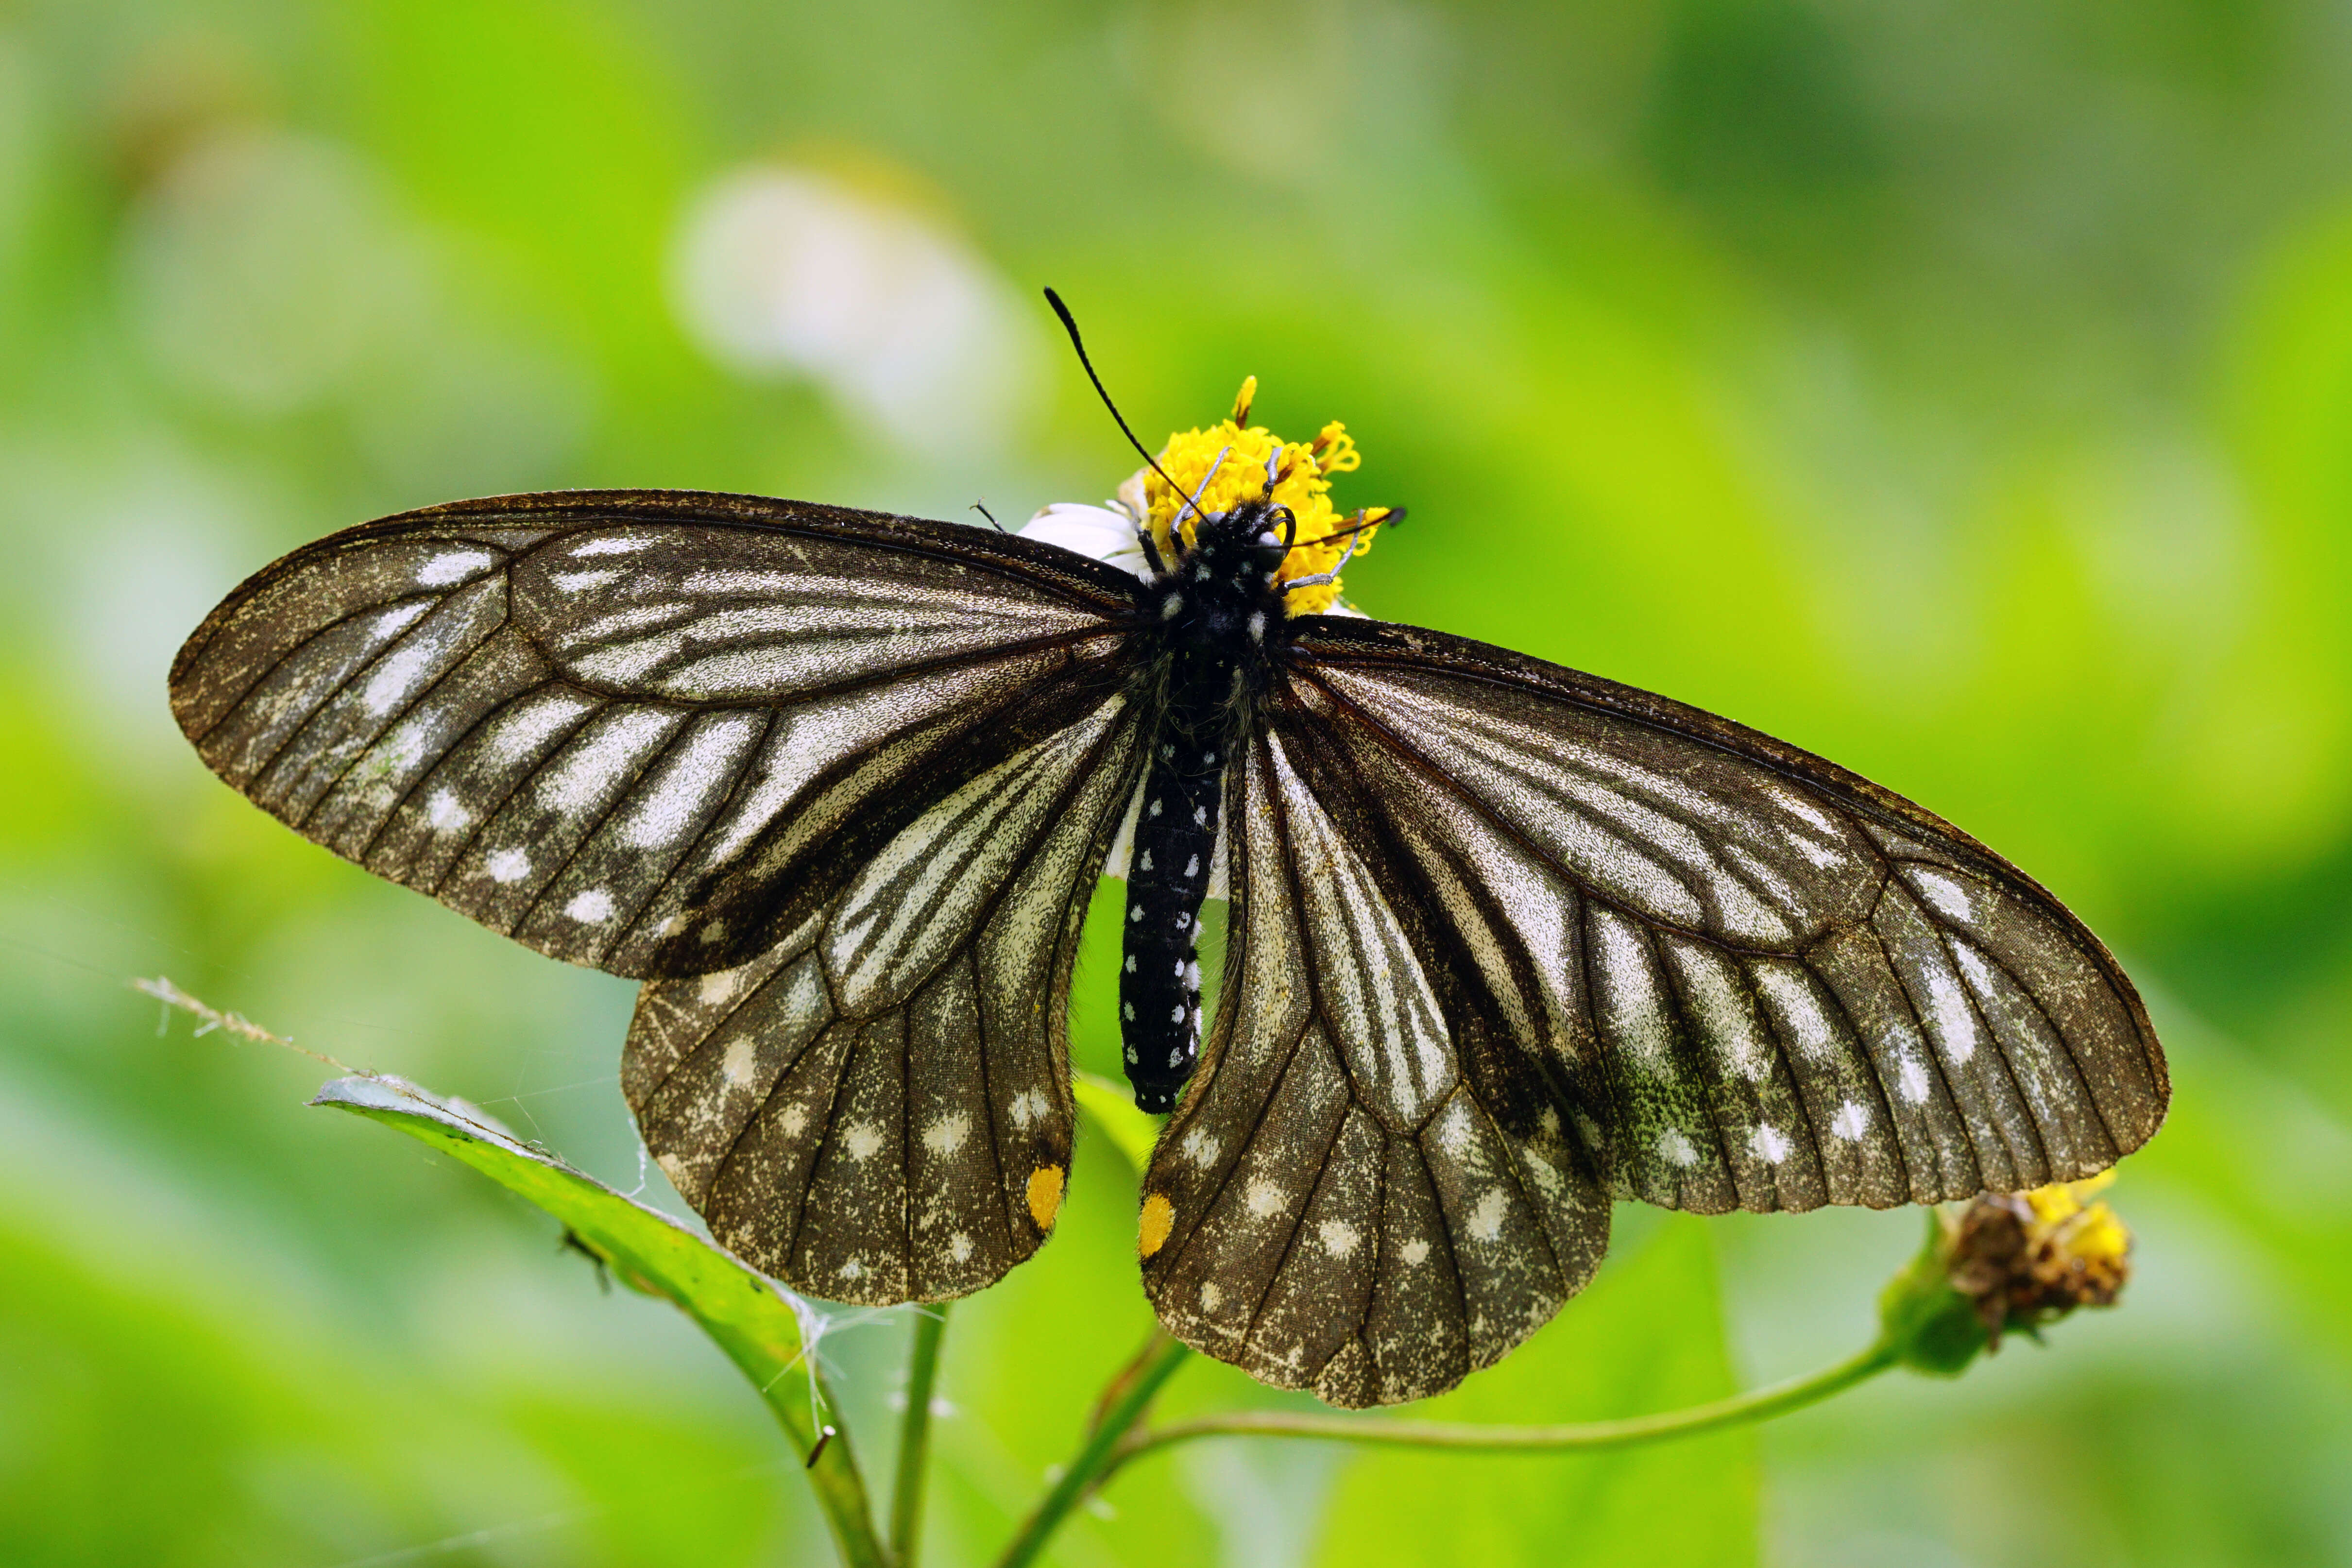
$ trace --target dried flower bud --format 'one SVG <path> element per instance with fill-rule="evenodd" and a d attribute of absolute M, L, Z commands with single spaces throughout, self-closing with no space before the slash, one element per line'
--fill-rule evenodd
<path fill-rule="evenodd" d="M 2084 1182 L 2049 1186 L 2019 1195 L 1986 1195 L 1972 1203 L 1953 1225 L 1948 1274 L 1954 1289 L 1969 1298 L 1986 1331 L 1989 1348 L 1997 1348 L 2003 1330 L 2012 1323 L 2030 1331 L 2080 1307 L 2113 1305 L 2128 1274 L 2129 1233 L 2105 1203 L 2083 1202 L 2113 1181 L 2112 1171 Z"/>
<path fill-rule="evenodd" d="M 1934 1212 L 1927 1245 L 1910 1267 L 1889 1284 L 1880 1301 L 1884 1331 L 1905 1363 L 1923 1371 L 1957 1375 L 1981 1352 L 1997 1349 L 2001 1334 L 2011 1326 L 2031 1333 L 2080 1307 L 2112 1305 L 2127 1277 L 2131 1234 L 2105 1204 L 2086 1201 L 2113 1180 L 2111 1172 L 2084 1182 L 2049 1186 L 2021 1194 L 1985 1194 L 1956 1213 Z"/>

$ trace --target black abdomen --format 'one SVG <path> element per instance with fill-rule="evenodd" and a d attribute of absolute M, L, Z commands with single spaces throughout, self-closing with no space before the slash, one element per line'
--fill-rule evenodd
<path fill-rule="evenodd" d="M 1222 705 L 1206 705 L 1207 712 L 1180 702 L 1163 727 L 1146 776 L 1129 862 L 1120 994 L 1125 1067 L 1140 1109 L 1156 1113 L 1171 1110 L 1197 1060 L 1201 1004 L 1197 942 L 1200 910 L 1213 869 L 1225 758 Z"/>

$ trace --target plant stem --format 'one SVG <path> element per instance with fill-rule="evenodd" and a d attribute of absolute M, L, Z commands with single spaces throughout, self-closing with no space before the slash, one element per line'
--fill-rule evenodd
<path fill-rule="evenodd" d="M 1191 1352 L 1186 1345 L 1158 1331 L 1145 1351 L 1114 1383 L 1115 1395 L 1105 1404 L 1079 1451 L 1021 1528 L 998 1561 L 997 1568 L 1021 1568 L 1034 1561 L 1052 1533 L 1068 1515 L 1115 1468 L 1117 1448 L 1143 1415 L 1160 1386 Z"/>
<path fill-rule="evenodd" d="M 805 1462 L 814 1451 L 815 1462 L 807 1465 L 808 1479 L 845 1568 L 894 1568 L 874 1527 L 872 1509 L 847 1432 L 836 1426 L 829 1441 L 815 1422 L 800 1377 L 781 1374 L 768 1381 L 761 1394 Z M 835 1407 L 820 1373 L 815 1385 L 824 1408 Z M 751 1368 L 739 1357 L 739 1365 Z"/>
<path fill-rule="evenodd" d="M 1537 1426 L 1507 1426 L 1399 1420 L 1272 1412 L 1241 1413 L 1197 1418 L 1136 1434 L 1120 1444 L 1104 1470 L 1104 1478 L 1143 1453 L 1198 1438 L 1219 1436 L 1282 1436 L 1471 1451 L 1592 1451 L 1679 1438 L 1778 1416 L 1829 1398 L 1898 1363 L 1898 1350 L 1883 1341 L 1847 1360 L 1804 1377 L 1680 1410 L 1620 1420 Z"/>
<path fill-rule="evenodd" d="M 905 1390 L 905 1401 L 892 1502 L 889 1547 L 896 1568 L 915 1568 L 919 1557 L 931 1423 L 931 1408 L 941 1346 L 946 1328 L 949 1302 L 916 1306 Z"/>

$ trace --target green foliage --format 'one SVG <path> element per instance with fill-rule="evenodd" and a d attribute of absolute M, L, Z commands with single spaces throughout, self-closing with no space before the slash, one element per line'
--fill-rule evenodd
<path fill-rule="evenodd" d="M 600 482 L 741 489 L 956 516 L 1104 495 L 1131 465 L 1030 300 L 1062 288 L 1146 437 L 1220 412 L 1244 373 L 1284 427 L 1345 418 L 1367 456 L 1340 494 L 1413 509 L 1348 581 L 1370 611 L 1489 638 L 1723 710 L 1902 788 L 2019 861 L 2084 913 L 2144 984 L 2176 1060 L 2175 1118 L 2112 1194 L 2142 1239 L 2126 1307 L 1981 1363 L 1959 1388 L 1893 1378 L 1762 1433 L 1764 1553 L 1785 1563 L 1918 1561 L 2206 1568 L 2340 1562 L 2352 1348 L 2352 51 L 2316 4 L 1836 8 L 1784 0 L 1217 5 L 372 0 L 343 6 L 29 0 L 0 16 L 0 1555 L 12 1563 L 342 1563 L 457 1539 L 433 1561 L 724 1564 L 821 1559 L 824 1530 L 766 1411 L 676 1310 L 596 1279 L 541 1214 L 408 1140 L 368 1140 L 299 1108 L 318 1075 L 275 1048 L 169 1030 L 123 981 L 157 973 L 319 1049 L 450 1090 L 658 1207 L 612 1079 L 630 987 L 548 963 L 307 847 L 204 774 L 163 710 L 170 653 L 219 595 L 278 552 L 366 517 L 462 494 Z M 727 177 L 776 164 L 823 172 L 948 236 L 1013 306 L 1003 436 L 975 452 L 891 436 L 824 377 L 722 364 L 683 324 L 674 258 L 694 205 Z M 1057 1539 L 1069 1563 L 1297 1564 L 1389 1524 L 1443 1563 L 1435 1489 L 1502 1475 L 1539 1519 L 1563 1496 L 1670 1542 L 1755 1518 L 1732 1463 L 1661 1488 L 1737 1439 L 1637 1456 L 1496 1459 L 1202 1443 L 1143 1458 Z M 1912 1216 L 1832 1214 L 1709 1221 L 1723 1287 L 1702 1318 L 1632 1214 L 1602 1285 L 1461 1395 L 1511 1419 L 1631 1413 L 1689 1396 L 1816 1366 L 1869 1339 L 1874 1291 L 1915 1244 Z M 1132 1169 L 1090 1118 L 1055 1241 L 954 1318 L 928 1560 L 982 1561 L 1150 1327 L 1135 1279 Z M 869 1478 L 887 1475 L 904 1319 L 840 1314 L 826 1342 Z M 1165 1415 L 1301 1406 L 1195 1361 L 1167 1389 Z M 1081 1065 L 1112 1077 L 1108 965 L 1089 948 L 1074 1026 Z"/>
<path fill-rule="evenodd" d="M 1898 1347 L 1902 1363 L 1916 1371 L 1948 1377 L 1959 1376 L 1986 1349 L 1989 1335 L 1972 1302 L 1950 1284 L 1944 1233 L 1933 1214 L 1928 1218 L 1926 1242 L 1908 1266 L 1889 1281 L 1879 1296 L 1879 1311 L 1884 1337 Z"/>
<path fill-rule="evenodd" d="M 436 1099 L 398 1079 L 354 1076 L 331 1082 L 314 1100 L 394 1127 L 469 1165 L 562 1222 L 566 1246 L 589 1254 L 631 1289 L 664 1299 L 688 1314 L 759 1392 L 800 1454 L 847 1568 L 878 1568 L 886 1560 L 872 1527 L 871 1511 L 848 1436 L 834 1431 L 833 1405 L 802 1314 L 813 1310 L 657 1212 L 637 1204 L 462 1108 Z"/>
<path fill-rule="evenodd" d="M 1738 1565 L 1757 1559 L 1758 1470 L 1753 1433 L 1732 1431 L 1664 1447 L 1586 1456 L 1438 1456 L 1412 1450 L 1363 1454 L 1349 1465 L 1326 1506 L 1320 1563 L 1611 1564 L 1638 1563 Z M 1475 1375 L 1458 1391 L 1413 1408 L 1412 1415 L 1486 1423 L 1603 1418 L 1694 1405 L 1731 1393 L 1735 1384 L 1722 1347 L 1715 1261 L 1703 1224 L 1678 1216 L 1658 1225 L 1609 1264 L 1572 1313 L 1495 1369 Z"/>

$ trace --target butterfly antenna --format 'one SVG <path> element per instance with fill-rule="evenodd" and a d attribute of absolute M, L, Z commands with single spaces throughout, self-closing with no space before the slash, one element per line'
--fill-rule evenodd
<path fill-rule="evenodd" d="M 1186 496 L 1183 488 L 1171 479 L 1137 437 L 1118 410 L 1092 363 L 1084 346 L 1078 327 L 1072 313 L 1055 290 L 1048 287 L 1044 289 L 1045 296 L 1064 326 L 1075 351 L 1099 397 L 1129 443 L 1179 498 Z"/>

